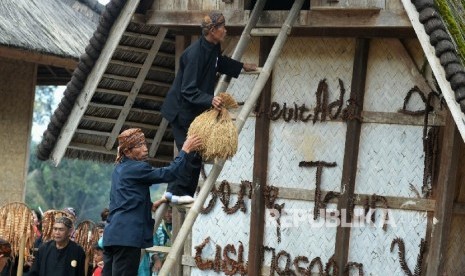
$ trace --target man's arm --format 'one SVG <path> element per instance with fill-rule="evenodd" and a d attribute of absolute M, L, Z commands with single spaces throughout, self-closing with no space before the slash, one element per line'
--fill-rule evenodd
<path fill-rule="evenodd" d="M 223 55 L 222 55 L 218 57 L 218 71 L 223 74 L 236 78 L 238 77 L 242 69 L 243 69 L 248 72 L 249 71 L 253 71 L 257 69 L 257 67 L 255 64 L 243 63 L 235 60 Z"/>
<path fill-rule="evenodd" d="M 189 165 L 188 158 L 189 158 L 188 153 L 195 150 L 201 146 L 202 142 L 197 136 L 189 136 L 186 140 L 179 154 L 175 159 L 169 166 L 160 168 L 155 168 L 144 162 L 137 162 L 137 168 L 130 168 L 134 169 L 130 177 L 138 182 L 142 184 L 151 184 L 169 182 L 173 181 L 178 178 L 186 181 L 190 180 L 191 173 L 192 169 Z"/>

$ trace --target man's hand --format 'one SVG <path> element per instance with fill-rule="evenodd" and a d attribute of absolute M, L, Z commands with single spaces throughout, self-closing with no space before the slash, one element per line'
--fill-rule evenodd
<path fill-rule="evenodd" d="M 152 270 L 154 272 L 159 272 L 161 270 L 162 266 L 162 262 L 157 258 L 154 263 Z"/>
<path fill-rule="evenodd" d="M 223 106 L 223 102 L 222 98 L 218 96 L 214 96 L 213 100 L 212 101 L 212 106 L 216 109 L 220 111 L 221 111 L 221 110 Z"/>
<path fill-rule="evenodd" d="M 194 135 L 187 137 L 187 138 L 183 145 L 182 150 L 183 150 L 187 153 L 191 153 L 189 152 L 194 151 L 197 149 L 202 145 L 202 141 L 201 140 L 198 136 Z"/>
<path fill-rule="evenodd" d="M 155 212 L 161 204 L 166 203 L 168 203 L 168 200 L 164 197 L 162 197 L 162 198 L 154 202 L 153 201 L 152 208 L 152 212 Z"/>
<path fill-rule="evenodd" d="M 257 69 L 257 65 L 255 64 L 244 63 L 243 66 L 244 71 L 248 72 L 252 71 L 256 71 Z"/>

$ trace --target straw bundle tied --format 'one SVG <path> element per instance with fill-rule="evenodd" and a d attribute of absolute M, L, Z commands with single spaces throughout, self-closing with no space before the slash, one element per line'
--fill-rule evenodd
<path fill-rule="evenodd" d="M 208 161 L 216 158 L 225 159 L 229 159 L 237 152 L 238 140 L 238 135 L 236 127 L 232 120 L 228 110 L 229 109 L 238 107 L 237 103 L 231 95 L 224 92 L 217 94 L 223 101 L 223 107 L 220 111 L 216 109 L 211 109 L 197 116 L 190 126 L 188 132 L 188 136 L 193 135 L 197 135 L 202 141 L 202 147 L 198 150 L 204 160 Z"/>
<path fill-rule="evenodd" d="M 6 240 L 11 244 L 12 250 L 12 255 L 15 257 L 20 255 L 21 245 L 21 240 L 24 239 L 24 261 L 29 256 L 35 240 L 33 228 L 33 221 L 32 212 L 25 203 L 13 202 L 0 207 L 0 237 Z"/>
<path fill-rule="evenodd" d="M 92 257 L 93 255 L 93 246 L 97 243 L 99 238 L 98 231 L 96 227 L 95 223 L 89 220 L 83 220 L 77 227 L 75 233 L 75 242 L 79 244 L 84 250 L 86 254 L 86 256 Z"/>

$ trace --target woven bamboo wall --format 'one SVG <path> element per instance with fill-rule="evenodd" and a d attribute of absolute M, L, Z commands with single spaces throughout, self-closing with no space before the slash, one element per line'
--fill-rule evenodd
<path fill-rule="evenodd" d="M 316 187 L 316 167 L 299 167 L 299 161 L 316 161 L 335 162 L 336 166 L 323 169 L 320 186 L 323 192 L 340 192 L 343 165 L 346 129 L 346 123 L 339 118 L 304 122 L 293 117 L 287 122 L 281 117 L 271 122 L 267 184 L 286 190 L 296 189 L 313 197 Z M 328 86 L 328 103 L 337 100 L 343 87 L 346 91 L 343 101 L 345 107 L 350 93 L 355 44 L 355 39 L 303 38 L 291 37 L 283 49 L 273 72 L 272 101 L 292 108 L 304 104 L 312 115 L 317 104 L 316 93 L 320 81 L 325 80 Z M 388 197 L 399 197 L 415 200 L 423 185 L 424 155 L 422 143 L 423 127 L 419 125 L 409 125 L 378 123 L 363 123 L 361 133 L 355 194 L 365 196 L 375 194 Z M 375 213 L 375 224 L 352 228 L 349 249 L 349 261 L 363 263 L 365 275 L 403 275 L 399 260 L 397 247 L 390 251 L 391 242 L 396 238 L 401 238 L 405 244 L 406 265 L 413 271 L 416 264 L 421 239 L 426 237 L 428 221 L 424 211 L 389 209 L 390 222 L 384 231 L 380 222 L 384 217 L 383 209 L 379 207 Z M 364 111 L 391 114 L 397 114 L 403 105 L 406 94 L 415 85 L 425 88 L 425 83 L 419 83 L 412 64 L 421 64 L 421 50 L 415 42 L 407 42 L 405 47 L 399 47 L 399 41 L 384 39 L 372 39 L 370 46 L 364 106 Z M 276 254 L 282 250 L 289 252 L 291 264 L 297 256 L 304 256 L 311 260 L 318 256 L 325 265 L 335 252 L 337 228 L 333 221 L 313 217 L 314 200 L 283 199 L 278 196 L 275 204 L 285 204 L 280 216 L 280 228 L 277 224 L 276 210 L 266 210 L 265 221 L 264 245 L 275 249 Z M 214 259 L 214 243 L 223 246 L 229 242 L 237 247 L 239 239 L 247 249 L 250 214 L 238 212 L 232 215 L 226 215 L 218 202 L 213 211 L 197 220 L 193 233 L 193 245 L 199 245 L 207 235 L 213 238 L 209 249 L 204 249 L 204 258 Z M 240 136 L 240 152 L 225 167 L 218 181 L 225 179 L 233 183 L 251 179 L 252 165 L 254 121 L 252 117 L 246 124 Z M 245 91 L 251 90 L 252 76 L 242 76 L 230 86 L 238 101 L 245 100 Z M 425 107 L 420 97 L 412 97 L 408 104 L 408 110 L 420 110 Z M 264 256 L 264 268 L 272 266 L 271 254 L 268 250 Z M 192 275 L 219 275 L 214 272 L 194 269 Z M 281 269 L 285 267 L 286 258 L 280 258 L 277 265 Z M 330 203 L 327 207 L 328 212 L 336 210 L 336 204 Z M 410 51 L 411 61 L 406 63 L 406 47 Z M 361 213 L 363 206 L 356 205 L 357 212 Z M 232 195 L 231 202 L 235 202 L 238 195 Z M 251 202 L 246 199 L 248 208 Z M 248 57 L 252 56 L 249 49 Z"/>
<path fill-rule="evenodd" d="M 0 93 L 1 97 L 0 106 L 0 152 L 2 152 L 2 172 L 0 175 L 0 205 L 16 201 L 24 201 L 25 179 L 28 167 L 30 135 L 32 120 L 32 113 L 34 98 L 34 89 L 36 73 L 36 68 L 34 64 L 23 62 L 19 62 L 7 59 L 0 59 Z"/>
<path fill-rule="evenodd" d="M 250 199 L 244 196 L 244 202 L 246 206 L 246 212 L 237 211 L 236 213 L 228 215 L 223 210 L 223 205 L 219 199 L 210 213 L 204 215 L 200 215 L 193 226 L 192 235 L 192 256 L 195 255 L 195 246 L 200 244 L 208 235 L 211 239 L 209 244 L 202 252 L 202 258 L 214 260 L 215 256 L 215 245 L 220 245 L 223 249 L 228 244 L 233 244 L 238 251 L 240 241 L 244 246 L 245 258 L 247 258 L 248 246 L 250 227 Z M 230 183 L 241 183 L 241 181 L 252 181 L 252 174 L 254 155 L 255 118 L 252 117 L 247 120 L 239 137 L 239 145 L 237 154 L 231 160 L 226 163 L 217 181 L 227 180 Z M 237 79 L 233 79 L 227 91 L 239 102 L 244 102 L 252 89 L 256 75 L 247 75 L 243 74 Z M 252 39 L 247 50 L 242 59 L 243 62 L 254 63 L 258 64 L 258 56 L 259 44 L 257 39 Z M 209 270 L 203 271 L 193 267 L 191 275 L 219 275 L 215 272 Z M 231 195 L 229 208 L 237 202 L 237 195 Z M 212 165 L 206 165 L 207 175 Z M 232 259 L 237 259 L 237 256 L 231 255 Z M 207 203 L 212 198 L 210 194 Z"/>
<path fill-rule="evenodd" d="M 270 139 L 270 150 L 268 174 L 268 184 L 281 188 L 298 188 L 306 190 L 310 193 L 314 193 L 316 168 L 307 168 L 299 167 L 299 161 L 317 161 L 336 162 L 337 166 L 333 168 L 325 168 L 322 175 L 321 184 L 321 189 L 325 191 L 340 191 L 342 167 L 346 129 L 346 124 L 342 122 L 310 122 L 294 121 L 286 122 L 282 119 L 271 122 Z M 329 102 L 336 100 L 339 96 L 340 89 L 339 78 L 343 83 L 346 91 L 350 91 L 350 87 L 355 41 L 350 39 L 296 38 L 290 38 L 278 60 L 273 75 L 273 101 L 293 107 L 295 102 L 298 106 L 305 104 L 311 111 L 316 105 L 316 93 L 319 82 L 325 78 L 328 85 Z M 285 204 L 281 218 L 281 243 L 277 240 L 278 231 L 272 216 L 266 215 L 265 245 L 275 248 L 277 254 L 282 249 L 289 253 L 292 259 L 298 256 L 305 256 L 310 260 L 318 256 L 325 264 L 334 253 L 336 232 L 337 228 L 324 225 L 325 220 L 321 218 L 313 220 L 314 201 L 309 201 L 277 199 L 276 204 Z M 271 254 L 265 254 L 265 266 L 271 266 Z M 334 204 L 327 207 L 335 209 Z M 344 100 L 348 99 L 347 92 Z"/>

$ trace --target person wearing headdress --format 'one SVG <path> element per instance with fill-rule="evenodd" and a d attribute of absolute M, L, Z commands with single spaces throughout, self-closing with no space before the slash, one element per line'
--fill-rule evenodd
<path fill-rule="evenodd" d="M 70 239 L 73 228 L 73 221 L 64 215 L 55 219 L 53 226 L 52 239 L 51 241 L 44 243 L 40 246 L 28 276 L 47 276 L 51 275 L 58 276 L 85 276 L 85 253 L 82 247 Z"/>
<path fill-rule="evenodd" d="M 3 271 L 8 262 L 8 261 L 11 257 L 12 252 L 11 245 L 8 241 L 5 240 L 0 238 L 0 274 Z"/>
<path fill-rule="evenodd" d="M 153 184 L 169 182 L 179 178 L 186 182 L 190 175 L 190 169 L 188 160 L 190 152 L 202 145 L 199 138 L 195 136 L 187 138 L 179 154 L 169 166 L 156 169 L 146 162 L 148 154 L 144 133 L 138 128 L 124 130 L 118 137 L 118 148 L 115 168 L 112 173 L 109 208 L 109 214 L 103 236 L 104 260 L 103 275 L 133 276 L 137 274 L 142 248 L 151 247 L 154 224 L 151 214 L 152 205 L 149 188 Z"/>
<path fill-rule="evenodd" d="M 212 107 L 221 109 L 223 103 L 221 98 L 214 95 L 217 72 L 236 78 L 238 77 L 242 69 L 249 71 L 256 70 L 257 66 L 253 64 L 243 63 L 222 55 L 220 44 L 226 36 L 225 19 L 222 13 L 214 11 L 204 17 L 201 24 L 202 36 L 185 50 L 180 58 L 178 72 L 162 106 L 161 110 L 163 117 L 170 122 L 177 149 L 180 149 L 186 138 L 188 129 L 195 117 Z M 193 153 L 192 164 L 193 169 L 191 180 L 187 182 L 176 181 L 168 184 L 167 192 L 164 199 L 176 203 L 180 200 L 179 196 L 186 196 L 178 203 L 186 203 L 193 202 L 193 196 L 197 188 L 201 167 L 202 159 L 198 153 Z"/>

